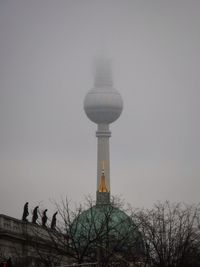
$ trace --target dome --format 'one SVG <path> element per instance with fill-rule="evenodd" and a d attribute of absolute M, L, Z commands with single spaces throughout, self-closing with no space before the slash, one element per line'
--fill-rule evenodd
<path fill-rule="evenodd" d="M 85 98 L 84 103 L 84 109 L 89 119 L 98 124 L 108 124 L 114 122 L 120 115 L 122 111 L 123 107 L 123 103 L 122 98 L 118 91 L 112 87 L 110 86 L 105 86 L 103 87 L 98 87 L 93 89 L 88 92 Z"/>
<path fill-rule="evenodd" d="M 74 234 L 76 241 L 80 244 L 86 244 L 90 240 L 101 240 L 101 245 L 109 236 L 109 243 L 114 245 L 116 249 L 118 248 L 119 250 L 126 249 L 126 246 L 133 247 L 135 251 L 140 252 L 142 251 L 142 240 L 141 235 L 133 221 L 127 214 L 118 208 L 111 205 L 96 205 L 85 211 L 80 214 L 74 221 Z"/>

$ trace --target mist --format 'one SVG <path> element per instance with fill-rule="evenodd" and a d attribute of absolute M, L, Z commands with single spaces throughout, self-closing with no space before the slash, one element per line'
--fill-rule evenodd
<path fill-rule="evenodd" d="M 171 1 L 132 1 L 104 0 L 30 1 L 0 1 L 0 179 L 1 183 L 0 192 L 1 213 L 21 218 L 24 203 L 28 201 L 31 208 L 38 205 L 54 210 L 51 200 L 59 201 L 63 195 L 75 202 L 82 202 L 85 195 L 91 194 L 95 197 L 96 183 L 96 125 L 87 119 L 83 109 L 83 101 L 86 94 L 94 85 L 93 62 L 98 55 L 105 54 L 112 61 L 113 84 L 123 97 L 124 109 L 120 119 L 111 125 L 112 136 L 110 140 L 111 180 L 111 194 L 120 195 L 135 207 L 150 207 L 158 200 L 182 201 L 188 203 L 199 202 L 200 172 L 200 118 L 200 88 L 199 76 L 200 62 L 200 20 L 199 16 L 200 2 L 179 0 Z"/>

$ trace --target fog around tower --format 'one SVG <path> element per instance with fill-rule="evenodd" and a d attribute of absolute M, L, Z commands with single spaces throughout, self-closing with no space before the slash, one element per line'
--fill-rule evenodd
<path fill-rule="evenodd" d="M 59 201 L 61 196 L 67 196 L 73 202 L 83 201 L 85 195 L 92 194 L 95 198 L 96 184 L 96 125 L 87 119 L 83 109 L 83 101 L 87 92 L 94 87 L 93 61 L 103 50 L 112 63 L 112 84 L 123 96 L 124 109 L 119 119 L 111 125 L 112 136 L 110 140 L 111 180 L 112 194 L 120 195 L 135 207 L 151 207 L 157 200 L 183 201 L 187 203 L 199 203 L 200 173 L 200 123 L 199 119 L 200 107 L 199 103 L 200 95 L 199 71 L 200 67 L 200 20 L 199 16 L 200 2 L 179 0 L 171 1 L 124 1 L 112 0 L 56 1 L 50 0 L 38 1 L 14 0 L 16 1 L 0 1 L 0 182 L 0 213 L 21 218 L 24 202 L 29 201 L 30 209 L 37 205 L 54 211 L 51 199 Z M 103 76 L 103 81 L 111 82 L 111 78 Z M 97 83 L 102 83 L 102 77 L 98 77 Z"/>
<path fill-rule="evenodd" d="M 102 57 L 95 60 L 94 83 L 94 87 L 87 92 L 84 101 L 84 109 L 89 119 L 98 124 L 108 124 L 112 123 L 118 119 L 123 109 L 123 101 L 121 95 L 113 86 L 112 77 L 112 73 L 110 61 L 106 57 Z"/>
<path fill-rule="evenodd" d="M 112 74 L 111 65 L 111 60 L 109 60 L 106 56 L 102 56 L 97 58 L 94 60 L 94 87 L 105 86 L 112 86 L 113 84 Z"/>

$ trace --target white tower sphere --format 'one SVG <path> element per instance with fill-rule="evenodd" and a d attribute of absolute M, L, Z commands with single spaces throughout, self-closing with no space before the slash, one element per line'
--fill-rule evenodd
<path fill-rule="evenodd" d="M 85 98 L 84 103 L 84 109 L 89 119 L 98 124 L 109 124 L 115 121 L 120 115 L 122 111 L 123 107 L 122 97 L 121 96 L 117 90 L 111 87 L 101 87 L 99 88 L 95 88 L 89 91 Z"/>
<path fill-rule="evenodd" d="M 123 103 L 122 98 L 120 94 L 112 85 L 112 78 L 110 65 L 107 60 L 102 60 L 99 62 L 97 62 L 95 76 L 95 83 L 94 88 L 89 91 L 86 96 L 84 102 L 84 109 L 89 119 L 98 124 L 109 124 L 115 121 L 120 115 L 122 111 L 123 107 Z"/>

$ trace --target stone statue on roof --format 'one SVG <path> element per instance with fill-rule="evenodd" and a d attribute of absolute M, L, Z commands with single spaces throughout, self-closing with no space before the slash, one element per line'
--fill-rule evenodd
<path fill-rule="evenodd" d="M 42 220 L 42 226 L 46 227 L 47 220 L 48 218 L 46 214 L 48 209 L 46 209 L 43 211 Z"/>
<path fill-rule="evenodd" d="M 36 206 L 33 211 L 32 222 L 32 223 L 37 224 L 38 214 L 38 210 L 39 206 Z"/>
<path fill-rule="evenodd" d="M 51 225 L 51 229 L 55 230 L 56 226 L 56 220 L 57 222 L 56 216 L 58 212 L 55 212 L 52 217 Z"/>
<path fill-rule="evenodd" d="M 29 214 L 28 207 L 28 202 L 26 202 L 24 206 L 22 220 L 27 222 L 28 221 L 27 218 Z"/>

